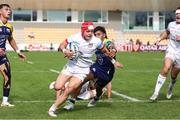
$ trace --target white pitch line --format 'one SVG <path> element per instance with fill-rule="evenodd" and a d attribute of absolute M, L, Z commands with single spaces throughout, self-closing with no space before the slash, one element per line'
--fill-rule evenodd
<path fill-rule="evenodd" d="M 117 92 L 113 90 L 112 91 L 113 94 L 121 97 L 127 99 L 131 101 L 135 101 L 136 102 L 141 101 L 137 99 L 123 94 Z M 58 73 L 59 75 L 60 72 L 56 70 L 52 69 L 50 69 L 51 72 Z"/>
<path fill-rule="evenodd" d="M 49 69 L 50 71 L 58 74 L 61 72 L 58 71 L 53 69 Z"/>
<path fill-rule="evenodd" d="M 15 103 L 49 103 L 54 101 L 52 100 L 28 100 L 30 101 L 26 100 L 19 100 L 17 101 L 12 101 Z"/>
<path fill-rule="evenodd" d="M 35 64 L 31 61 L 27 61 L 27 63 L 31 64 Z"/>
<path fill-rule="evenodd" d="M 137 102 L 141 101 L 141 100 L 128 96 L 117 92 L 117 91 L 112 90 L 112 93 L 117 96 L 119 96 L 123 98 L 127 99 L 131 101 Z"/>
<path fill-rule="evenodd" d="M 18 71 L 13 71 L 12 69 L 12 72 L 16 73 L 20 72 L 18 73 L 47 73 L 48 72 L 49 73 L 51 71 L 45 71 L 41 70 L 29 71 L 28 70 L 20 71 L 22 70 Z"/>
<path fill-rule="evenodd" d="M 159 71 L 157 70 L 123 70 L 120 72 L 124 72 L 135 73 L 154 73 Z"/>
<path fill-rule="evenodd" d="M 174 100 L 159 100 L 156 102 L 152 102 L 149 100 L 145 100 L 135 101 L 131 101 L 117 100 L 113 100 L 115 99 L 109 100 L 106 99 L 102 100 L 97 101 L 103 103 L 104 103 L 108 102 L 106 103 L 152 103 L 150 104 L 164 103 L 179 102 L 180 102 L 180 99 Z M 19 100 L 15 101 L 12 102 L 16 103 L 52 103 L 55 101 L 53 100 Z M 86 103 L 90 101 L 88 100 L 79 100 L 76 102 L 81 103 Z"/>

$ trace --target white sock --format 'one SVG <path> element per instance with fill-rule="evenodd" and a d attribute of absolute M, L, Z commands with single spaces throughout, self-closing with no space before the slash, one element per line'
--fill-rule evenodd
<path fill-rule="evenodd" d="M 89 91 L 85 91 L 85 92 L 79 95 L 78 98 L 85 100 L 86 100 L 90 99 L 91 95 L 90 95 Z"/>
<path fill-rule="evenodd" d="M 3 101 L 3 103 L 8 102 L 8 97 L 4 96 L 3 97 L 2 103 Z"/>
<path fill-rule="evenodd" d="M 165 77 L 160 74 L 159 74 L 156 84 L 156 85 L 155 89 L 154 94 L 157 94 L 158 95 L 160 90 L 166 79 L 166 77 Z"/>
<path fill-rule="evenodd" d="M 55 112 L 57 108 L 54 103 L 50 108 L 49 111 L 51 111 Z"/>

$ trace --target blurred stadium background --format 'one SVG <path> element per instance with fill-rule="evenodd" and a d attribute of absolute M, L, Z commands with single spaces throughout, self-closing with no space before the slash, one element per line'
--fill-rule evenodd
<path fill-rule="evenodd" d="M 8 56 L 11 62 L 12 70 L 12 89 L 10 99 L 17 106 L 13 108 L 0 108 L 0 119 L 50 119 L 46 113 L 54 98 L 53 91 L 48 90 L 48 86 L 50 82 L 56 79 L 58 70 L 61 70 L 66 61 L 62 54 L 57 52 L 48 52 L 52 50 L 56 51 L 61 41 L 62 41 L 70 35 L 79 31 L 80 31 L 80 24 L 85 21 L 93 21 L 97 25 L 105 26 L 108 32 L 109 38 L 114 40 L 119 51 L 155 51 L 159 50 L 161 51 L 166 49 L 167 42 L 162 42 L 160 47 L 154 46 L 153 44 L 156 38 L 167 26 L 169 22 L 174 20 L 175 18 L 174 10 L 180 5 L 180 0 L 95 0 L 23 0 L 0 0 L 0 3 L 7 3 L 11 6 L 13 10 L 10 22 L 14 27 L 14 37 L 22 50 L 36 51 L 25 53 L 28 58 L 26 62 L 21 62 L 17 60 L 17 55 L 13 52 L 8 52 Z M 117 70 L 113 82 L 113 89 L 116 94 L 113 94 L 113 102 L 103 102 L 99 104 L 95 108 L 89 109 L 86 108 L 87 101 L 85 102 L 79 102 L 75 110 L 71 112 L 67 112 L 60 109 L 58 118 L 63 119 L 180 119 L 180 115 L 178 111 L 180 110 L 180 97 L 179 92 L 180 88 L 180 84 L 177 83 L 172 100 L 165 100 L 167 82 L 163 88 L 159 98 L 160 102 L 153 104 L 148 102 L 148 99 L 153 91 L 157 76 L 162 64 L 164 53 L 162 52 L 141 52 L 139 53 L 119 52 L 116 58 L 124 64 L 123 70 Z M 133 97 L 131 98 L 122 97 L 123 95 Z M 9 46 L 8 50 L 12 50 Z"/>
<path fill-rule="evenodd" d="M 47 50 L 50 45 L 56 49 L 57 49 L 57 45 L 69 35 L 75 33 L 80 30 L 80 24 L 85 21 L 93 21 L 97 25 L 101 25 L 106 27 L 108 32 L 109 37 L 119 43 L 124 43 L 133 42 L 135 43 L 139 41 L 145 44 L 149 43 L 152 44 L 154 40 L 159 34 L 160 31 L 164 30 L 167 26 L 167 24 L 175 18 L 174 11 L 180 3 L 180 0 L 115 0 L 99 0 L 97 1 L 85 0 L 29 0 L 31 1 L 24 0 L 1 0 L 0 3 L 7 3 L 11 5 L 13 12 L 10 20 L 14 27 L 14 35 L 17 41 L 20 45 L 22 49 L 32 49 Z M 161 43 L 166 45 L 166 42 Z"/>

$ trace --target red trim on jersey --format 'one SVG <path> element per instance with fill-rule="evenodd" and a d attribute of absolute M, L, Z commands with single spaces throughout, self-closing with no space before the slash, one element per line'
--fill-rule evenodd
<path fill-rule="evenodd" d="M 68 39 L 66 37 L 65 41 L 68 45 Z"/>

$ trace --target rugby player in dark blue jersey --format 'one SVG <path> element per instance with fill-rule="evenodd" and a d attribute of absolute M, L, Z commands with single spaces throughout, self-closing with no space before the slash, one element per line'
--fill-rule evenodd
<path fill-rule="evenodd" d="M 4 79 L 3 90 L 3 97 L 2 101 L 1 106 L 13 107 L 15 105 L 13 105 L 8 102 L 9 92 L 10 94 L 11 81 L 11 77 L 10 64 L 8 59 L 6 55 L 6 41 L 7 39 L 9 43 L 14 50 L 18 55 L 20 59 L 24 60 L 25 59 L 25 55 L 22 54 L 18 48 L 16 43 L 14 39 L 12 34 L 13 30 L 13 29 L 12 25 L 8 22 L 8 20 L 10 17 L 11 13 L 11 9 L 9 5 L 7 4 L 0 4 L 0 71 Z"/>
<path fill-rule="evenodd" d="M 89 107 L 95 106 L 97 101 L 98 101 L 101 96 L 103 92 L 103 88 L 109 84 L 110 84 L 113 77 L 115 71 L 115 67 L 119 68 L 123 67 L 123 65 L 114 59 L 112 59 L 107 56 L 103 53 L 101 51 L 97 50 L 95 54 L 96 54 L 96 60 L 94 64 L 90 67 L 91 72 L 90 72 L 89 76 L 92 80 L 93 77 L 95 80 L 95 86 L 94 84 L 96 91 L 96 95 L 93 99 L 92 98 L 88 104 L 88 108 Z M 107 38 L 107 36 L 105 28 L 100 26 L 97 26 L 94 30 L 94 32 L 95 36 L 101 39 L 109 50 L 111 51 L 115 51 L 116 53 L 116 50 L 112 41 Z"/>

